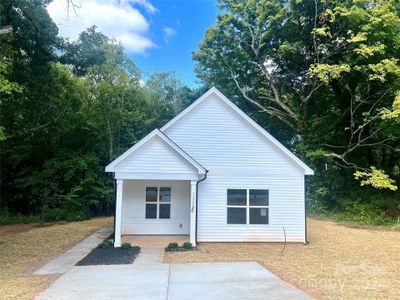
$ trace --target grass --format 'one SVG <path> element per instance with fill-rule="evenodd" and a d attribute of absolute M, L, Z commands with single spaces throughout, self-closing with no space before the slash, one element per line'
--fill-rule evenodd
<path fill-rule="evenodd" d="M 287 244 L 283 251 L 283 243 L 203 243 L 198 246 L 199 251 L 189 252 L 174 252 L 166 254 L 166 259 L 172 263 L 208 262 L 217 261 L 257 261 L 277 275 L 292 284 L 307 292 L 314 297 L 320 299 L 400 299 L 399 273 L 400 267 L 400 232 L 371 227 L 365 228 L 356 228 L 327 220 L 308 219 L 310 245 L 296 244 Z"/>
<path fill-rule="evenodd" d="M 112 218 L 95 218 L 87 221 L 58 224 L 52 224 L 48 226 L 37 227 L 34 226 L 27 231 L 19 232 L 16 230 L 4 230 L 5 234 L 0 237 L 0 299 L 31 299 L 40 291 L 51 283 L 54 277 L 40 277 L 29 274 L 28 269 L 35 270 L 33 267 L 66 250 L 100 228 L 105 226 L 112 227 Z"/>

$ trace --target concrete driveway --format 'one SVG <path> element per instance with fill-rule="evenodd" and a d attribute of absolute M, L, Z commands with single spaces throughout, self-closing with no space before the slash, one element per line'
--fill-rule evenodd
<path fill-rule="evenodd" d="M 189 299 L 219 299 L 311 299 L 308 295 L 283 281 L 255 262 L 233 262 L 231 263 L 204 263 L 182 264 L 140 263 L 128 265 L 88 266 L 74 267 L 64 274 L 45 291 L 37 299 L 129 299 L 168 299 L 172 300 Z"/>

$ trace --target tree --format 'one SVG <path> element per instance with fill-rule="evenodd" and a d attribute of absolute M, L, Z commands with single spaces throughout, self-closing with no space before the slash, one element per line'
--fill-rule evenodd
<path fill-rule="evenodd" d="M 146 89 L 151 93 L 151 96 L 157 104 L 159 113 L 162 117 L 164 122 L 169 120 L 179 112 L 185 108 L 194 100 L 192 94 L 196 92 L 187 87 L 179 76 L 174 70 L 169 72 L 156 72 L 150 75 L 145 84 Z"/>
<path fill-rule="evenodd" d="M 151 130 L 159 120 L 154 100 L 146 89 L 140 86 L 140 73 L 133 62 L 127 57 L 121 45 L 91 27 L 82 33 L 78 41 L 70 42 L 57 37 L 57 28 L 48 15 L 46 9 L 47 1 L 6 0 L 0 3 L 0 27 L 11 24 L 13 30 L 1 35 L 0 92 L 1 193 L 0 212 L 31 214 L 41 214 L 45 220 L 75 220 L 85 218 L 92 214 L 111 213 L 113 199 L 112 178 L 104 172 L 104 166 Z"/>
<path fill-rule="evenodd" d="M 128 58 L 124 52 L 123 46 L 115 40 L 109 38 L 100 32 L 96 31 L 96 26 L 93 25 L 81 33 L 78 40 L 73 42 L 64 41 L 64 51 L 60 58 L 61 63 L 72 65 L 72 68 L 75 75 L 80 76 L 86 75 L 90 68 L 90 67 L 107 64 L 122 69 L 135 79 L 139 80 L 140 76 L 139 71 L 135 64 Z"/>
<path fill-rule="evenodd" d="M 366 174 L 373 174 L 376 165 L 380 171 L 398 177 L 392 168 L 399 162 L 399 156 L 395 149 L 400 133 L 399 124 L 384 117 L 384 112 L 390 109 L 400 87 L 399 45 L 400 5 L 397 1 L 364 0 L 360 1 L 330 0 L 300 1 L 266 0 L 238 1 L 234 0 L 220 0 L 221 13 L 217 16 L 217 24 L 209 29 L 194 56 L 197 74 L 208 84 L 215 84 L 234 96 L 239 96 L 257 110 L 259 116 L 272 122 L 279 120 L 274 130 L 279 131 L 287 126 L 291 133 L 286 143 L 300 154 L 307 157 L 316 167 L 324 165 L 327 159 L 342 169 L 350 168 Z M 389 181 L 383 180 L 381 187 L 396 189 L 396 185 L 387 177 Z"/>

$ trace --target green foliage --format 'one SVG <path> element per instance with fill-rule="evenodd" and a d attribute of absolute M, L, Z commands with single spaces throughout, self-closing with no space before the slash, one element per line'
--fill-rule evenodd
<path fill-rule="evenodd" d="M 122 244 L 121 247 L 123 249 L 128 249 L 132 248 L 132 245 L 130 243 L 126 242 Z"/>
<path fill-rule="evenodd" d="M 140 72 L 134 63 L 125 53 L 121 44 L 97 31 L 94 26 L 81 33 L 77 41 L 64 40 L 57 36 L 57 27 L 48 15 L 46 8 L 48 1 L 7 0 L 0 2 L 0 26 L 13 25 L 13 33 L 0 35 L 0 57 L 0 125 L 1 195 L 0 210 L 7 211 L 6 222 L 26 219 L 44 221 L 81 220 L 94 215 L 112 214 L 115 202 L 113 180 L 103 169 L 106 165 L 156 127 L 160 126 L 186 105 L 180 96 L 170 100 L 167 96 L 160 100 L 160 92 L 168 88 L 168 95 L 187 95 L 193 92 L 172 76 L 153 75 L 148 86 L 143 86 Z"/>
<path fill-rule="evenodd" d="M 100 243 L 98 247 L 101 248 L 111 248 L 113 245 L 111 240 L 106 239 L 104 240 Z"/>
<path fill-rule="evenodd" d="M 96 26 L 92 26 L 81 33 L 78 40 L 74 42 L 64 44 L 64 52 L 61 56 L 60 61 L 66 64 L 72 65 L 74 74 L 78 76 L 85 76 L 93 67 L 106 65 L 115 67 L 124 71 L 137 80 L 139 80 L 139 71 L 134 63 L 124 54 L 124 50 L 121 44 L 114 40 L 109 38 L 100 32 L 96 31 Z"/>
<path fill-rule="evenodd" d="M 81 33 L 77 41 L 71 42 L 57 37 L 58 30 L 45 9 L 49 1 L 5 0 L 0 3 L 0 26 L 12 25 L 14 32 L 0 35 L 0 114 L 1 210 L 2 222 L 80 220 L 98 214 L 112 214 L 114 204 L 113 179 L 104 172 L 104 166 L 156 127 L 160 126 L 192 102 L 210 86 L 215 85 L 295 153 L 313 167 L 316 175 L 308 181 L 307 190 L 310 211 L 335 211 L 342 196 L 360 191 L 354 176 L 355 169 L 369 171 L 356 173 L 363 189 L 374 195 L 380 192 L 368 187 L 392 189 L 400 180 L 399 155 L 400 119 L 399 115 L 400 67 L 400 3 L 394 0 L 382 1 L 367 0 L 359 1 L 334 0 L 316 1 L 245 0 L 219 0 L 220 11 L 215 26 L 210 27 L 194 56 L 196 71 L 205 84 L 202 88 L 193 90 L 185 86 L 175 72 L 151 74 L 145 85 L 141 79 L 141 72 L 125 53 L 121 45 L 92 27 Z M 387 214 L 388 203 L 380 199 L 384 205 L 375 205 L 377 215 Z M 347 214 L 366 213 L 370 206 L 355 207 Z M 396 198 L 396 191 L 388 191 L 392 198 Z"/>
<path fill-rule="evenodd" d="M 312 215 L 316 214 L 317 215 L 322 215 L 326 213 L 329 209 L 328 205 L 329 201 L 329 196 L 330 196 L 328 187 L 322 186 L 315 189 L 312 194 L 308 196 L 307 206 L 308 208 L 308 212 Z"/>
<path fill-rule="evenodd" d="M 9 66 L 4 62 L 0 62 L 0 94 L 4 93 L 9 95 L 13 93 L 14 92 L 20 92 L 23 90 L 22 89 L 17 83 L 11 82 L 7 79 L 5 75 L 9 74 Z"/>
<path fill-rule="evenodd" d="M 362 186 L 366 185 L 370 185 L 374 187 L 374 188 L 383 189 L 388 189 L 394 191 L 395 191 L 399 188 L 395 185 L 396 183 L 394 180 L 389 178 L 387 174 L 382 170 L 376 169 L 376 168 L 372 166 L 370 171 L 355 171 L 354 175 L 356 179 L 360 180 Z"/>
<path fill-rule="evenodd" d="M 309 182 L 308 198 L 314 211 L 333 210 L 340 196 L 340 192 L 358 191 L 360 182 L 365 184 L 361 187 L 366 189 L 366 174 L 356 174 L 363 175 L 363 181 L 358 182 L 354 177 L 355 170 L 366 170 L 373 175 L 373 186 L 390 190 L 400 182 L 398 169 L 400 128 L 397 99 L 400 88 L 400 40 L 399 36 L 400 20 L 400 2 L 395 0 L 383 1 L 366 0 L 360 1 L 333 0 L 319 1 L 304 1 L 254 0 L 248 1 L 218 0 L 220 9 L 215 25 L 209 28 L 193 57 L 198 75 L 208 85 L 215 85 L 228 95 L 261 124 L 295 153 L 306 161 L 315 170 L 315 176 Z M 377 174 L 370 166 L 384 173 Z M 368 189 L 371 194 L 380 192 Z"/>
<path fill-rule="evenodd" d="M 335 213 L 328 214 L 335 219 L 341 221 L 346 221 L 355 222 L 359 224 L 368 225 L 377 225 L 392 226 L 396 224 L 396 218 L 388 216 L 384 209 L 385 203 L 384 199 L 380 199 L 381 202 L 376 201 L 370 202 L 364 202 L 360 199 L 348 198 L 341 198 L 338 202 L 339 210 Z"/>
<path fill-rule="evenodd" d="M 185 242 L 184 244 L 183 242 L 182 248 L 186 250 L 190 250 L 194 248 L 193 247 L 191 243 L 189 242 Z"/>
<path fill-rule="evenodd" d="M 168 244 L 167 249 L 172 250 L 176 250 L 178 248 L 178 244 L 176 242 L 172 242 Z"/>
<path fill-rule="evenodd" d="M 6 209 L 2 208 L 4 209 L 0 209 L 0 225 L 18 224 L 37 223 L 41 222 L 41 216 L 37 215 L 31 215 L 13 214 L 9 213 Z"/>
<path fill-rule="evenodd" d="M 392 105 L 392 109 L 384 108 L 381 109 L 380 113 L 380 117 L 384 120 L 392 120 L 396 122 L 400 122 L 400 92 L 397 93 Z"/>
<path fill-rule="evenodd" d="M 327 84 L 332 80 L 340 78 L 343 74 L 345 72 L 350 72 L 350 66 L 346 64 L 339 65 L 317 64 L 311 64 L 309 70 L 308 69 L 308 74 L 311 78 L 315 76 L 316 77 L 323 82 Z"/>

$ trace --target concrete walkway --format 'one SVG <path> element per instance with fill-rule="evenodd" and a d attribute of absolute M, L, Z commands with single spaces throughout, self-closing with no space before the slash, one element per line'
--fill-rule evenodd
<path fill-rule="evenodd" d="M 133 264 L 138 265 L 159 264 L 161 264 L 163 259 L 163 254 L 164 252 L 162 248 L 141 248 L 140 252 L 136 259 L 134 260 Z"/>
<path fill-rule="evenodd" d="M 112 233 L 113 229 L 111 228 L 102 228 L 96 232 L 85 239 L 69 250 L 65 252 L 56 258 L 40 268 L 33 273 L 36 275 L 41 275 L 60 274 L 64 273 L 69 270 L 79 261 L 87 255 L 87 254 Z"/>
<path fill-rule="evenodd" d="M 159 261 L 161 249 L 143 248 L 136 261 L 130 265 L 84 266 L 74 267 L 58 279 L 45 291 L 36 298 L 41 300 L 102 299 L 108 299 L 173 300 L 190 299 L 199 300 L 250 299 L 254 300 L 275 299 L 299 300 L 311 298 L 303 292 L 289 285 L 255 262 L 207 263 L 179 264 L 163 264 Z"/>

